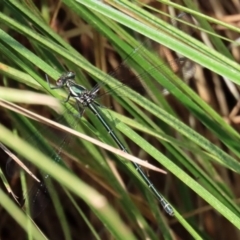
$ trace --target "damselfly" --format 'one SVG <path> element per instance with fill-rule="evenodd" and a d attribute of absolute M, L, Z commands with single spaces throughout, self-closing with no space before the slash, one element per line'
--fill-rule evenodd
<path fill-rule="evenodd" d="M 58 89 L 62 88 L 67 87 L 69 91 L 69 94 L 65 102 L 69 101 L 70 97 L 73 97 L 76 101 L 80 116 L 82 116 L 86 108 L 89 108 L 96 116 L 102 124 L 118 146 L 122 151 L 127 152 L 126 148 L 124 146 L 111 128 L 106 121 L 102 115 L 98 108 L 99 104 L 95 100 L 97 94 L 100 89 L 99 85 L 90 90 L 90 91 L 75 82 L 75 73 L 71 72 L 67 72 L 60 77 L 56 82 L 57 87 L 51 87 L 49 81 L 47 74 L 46 78 L 51 89 Z M 164 209 L 169 215 L 173 216 L 174 214 L 173 208 L 171 206 L 157 190 L 153 184 L 145 174 L 141 168 L 137 163 L 133 162 L 132 163 L 136 170 L 138 172 L 149 188 L 159 201 Z"/>

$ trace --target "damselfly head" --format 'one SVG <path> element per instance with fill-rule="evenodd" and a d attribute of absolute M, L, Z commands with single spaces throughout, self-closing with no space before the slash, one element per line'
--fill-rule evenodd
<path fill-rule="evenodd" d="M 70 71 L 66 73 L 65 78 L 68 79 L 74 79 L 75 77 L 75 73 L 71 71 Z"/>
<path fill-rule="evenodd" d="M 58 86 L 62 86 L 65 85 L 68 80 L 74 80 L 75 76 L 75 73 L 71 71 L 70 71 L 66 73 L 65 73 L 62 75 L 60 77 L 56 82 L 57 87 Z"/>

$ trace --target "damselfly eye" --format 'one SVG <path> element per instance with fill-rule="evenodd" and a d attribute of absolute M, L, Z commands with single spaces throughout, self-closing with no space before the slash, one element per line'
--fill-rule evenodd
<path fill-rule="evenodd" d="M 61 78 L 60 78 L 56 81 L 56 85 L 60 86 L 63 85 L 63 82 Z"/>
<path fill-rule="evenodd" d="M 75 73 L 71 71 L 69 73 L 68 71 L 67 78 L 71 79 L 74 78 L 75 78 Z"/>

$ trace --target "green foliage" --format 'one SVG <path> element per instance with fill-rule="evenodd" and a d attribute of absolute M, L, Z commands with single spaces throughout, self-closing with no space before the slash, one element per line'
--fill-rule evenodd
<path fill-rule="evenodd" d="M 77 82 L 90 88 L 87 75 L 100 83 L 106 83 L 105 89 L 114 89 L 113 96 L 117 104 L 123 107 L 127 117 L 104 108 L 101 110 L 126 144 L 133 154 L 141 155 L 156 160 L 154 164 L 160 163 L 174 178 L 164 192 L 162 182 L 156 187 L 163 190 L 163 194 L 174 206 L 176 218 L 194 239 L 206 238 L 203 231 L 197 225 L 197 216 L 186 219 L 184 213 L 195 211 L 196 205 L 190 200 L 198 196 L 203 199 L 216 211 L 223 216 L 237 228 L 240 229 L 240 211 L 233 198 L 234 194 L 229 186 L 223 182 L 215 169 L 217 166 L 233 172 L 240 173 L 239 154 L 239 134 L 230 126 L 205 102 L 167 67 L 162 60 L 133 38 L 134 31 L 177 52 L 198 64 L 238 84 L 240 77 L 240 66 L 232 60 L 228 49 L 224 47 L 221 37 L 215 34 L 207 21 L 213 22 L 235 31 L 240 30 L 199 13 L 195 10 L 171 3 L 176 9 L 192 14 L 197 18 L 200 24 L 208 33 L 216 50 L 205 45 L 188 34 L 155 16 L 156 13 L 163 16 L 163 12 L 158 12 L 154 9 L 142 8 L 141 3 L 128 1 L 108 1 L 109 5 L 98 0 L 85 1 L 63 0 L 66 12 L 84 20 L 108 40 L 119 55 L 124 59 L 130 55 L 126 62 L 136 75 L 144 82 L 145 92 L 150 94 L 142 95 L 127 87 L 119 87 L 119 81 L 113 76 L 108 75 L 93 65 L 51 28 L 47 22 L 49 11 L 46 11 L 47 6 L 43 4 L 41 13 L 32 3 L 27 4 L 12 0 L 4 0 L 0 14 L 0 48 L 2 59 L 0 70 L 5 80 L 0 90 L 0 97 L 18 103 L 31 103 L 27 97 L 28 91 L 23 93 L 22 86 L 28 87 L 32 94 L 42 93 L 52 95 L 62 101 L 67 95 L 62 91 L 54 91 L 50 90 L 43 76 L 47 74 L 53 79 L 57 79 L 66 67 L 77 73 Z M 62 141 L 57 134 L 50 136 L 37 128 L 32 129 L 32 125 L 27 118 L 11 112 L 5 108 L 5 114 L 12 120 L 13 128 L 26 135 L 38 134 L 38 145 L 26 142 L 0 124 L 1 141 L 43 171 L 49 173 L 66 191 L 65 197 L 71 199 L 71 206 L 77 213 L 80 219 L 84 219 L 95 238 L 101 239 L 95 224 L 90 221 L 75 199 L 81 198 L 105 227 L 105 231 L 115 239 L 138 239 L 142 238 L 157 239 L 161 236 L 165 239 L 173 239 L 171 226 L 149 190 L 131 166 L 118 157 L 85 140 L 76 138 L 70 152 L 60 149 L 81 168 L 88 167 L 83 171 L 95 183 L 92 184 L 78 176 L 78 171 L 63 163 L 59 165 L 52 161 L 46 141 L 57 145 Z M 160 86 L 166 88 L 189 113 L 206 127 L 211 135 L 218 139 L 224 146 L 215 144 L 184 123 L 179 115 L 161 92 Z M 76 130 L 89 136 L 97 137 L 110 145 L 115 145 L 95 117 L 88 113 L 88 121 L 83 117 L 77 124 Z M 39 231 L 34 228 L 29 230 L 30 222 L 17 208 L 12 206 L 12 202 L 0 190 L 1 204 L 18 223 L 35 239 L 42 239 Z M 140 189 L 135 197 L 127 191 L 127 187 L 121 183 L 109 164 L 109 157 L 116 161 L 117 166 L 132 180 L 135 189 Z M 71 227 L 64 215 L 64 210 L 57 212 L 66 239 L 70 239 Z M 71 127 L 75 126 L 75 117 L 70 114 L 64 114 L 64 124 Z M 18 91 L 12 94 L 8 87 L 10 79 L 14 79 Z M 57 193 L 53 194 L 53 200 L 58 210 L 61 205 Z M 49 98 L 43 98 L 42 105 L 49 105 Z M 20 41 L 22 35 L 28 40 L 26 45 Z M 58 115 L 52 110 L 47 110 L 52 116 Z M 63 106 L 70 108 L 69 103 Z M 37 101 L 32 95 L 31 100 Z M 169 2 L 159 1 L 169 5 Z M 76 109 L 71 111 L 76 114 Z"/>

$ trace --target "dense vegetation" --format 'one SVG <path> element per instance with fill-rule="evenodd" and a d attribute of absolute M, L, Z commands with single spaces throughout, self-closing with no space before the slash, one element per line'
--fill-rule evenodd
<path fill-rule="evenodd" d="M 239 96 L 238 85 L 240 78 L 238 39 L 240 31 L 238 27 L 240 6 L 238 2 L 216 1 L 212 2 L 198 1 L 198 7 L 188 0 L 170 2 L 166 1 L 89 0 L 29 1 L 3 0 L 0 4 L 0 46 L 1 56 L 0 69 L 1 73 L 0 102 L 1 108 L 0 141 L 15 154 L 20 162 L 31 163 L 32 176 L 23 171 L 30 166 L 17 168 L 3 145 L 1 155 L 0 222 L 1 231 L 0 239 L 176 239 L 239 239 L 240 211 L 238 206 L 240 165 L 239 160 Z M 120 139 L 132 155 L 142 161 L 144 171 L 167 201 L 173 206 L 175 215 L 171 217 L 167 215 L 129 162 L 132 157 L 116 149 L 114 142 L 96 117 L 88 109 L 80 119 L 74 99 L 64 104 L 68 92 L 61 90 L 50 90 L 44 74 L 49 76 L 52 86 L 62 73 L 70 70 L 76 72 L 76 82 L 90 89 L 97 83 L 103 86 L 96 101 L 102 106 L 100 110 Z M 32 203 L 25 200 L 24 211 L 18 205 L 36 181 L 33 176 L 41 179 L 40 171 L 50 175 L 46 182 L 51 200 L 45 199 L 36 207 L 40 214 L 32 220 L 26 214 L 32 207 Z M 161 167 L 167 174 L 158 171 Z M 56 154 L 60 164 L 56 163 Z"/>

